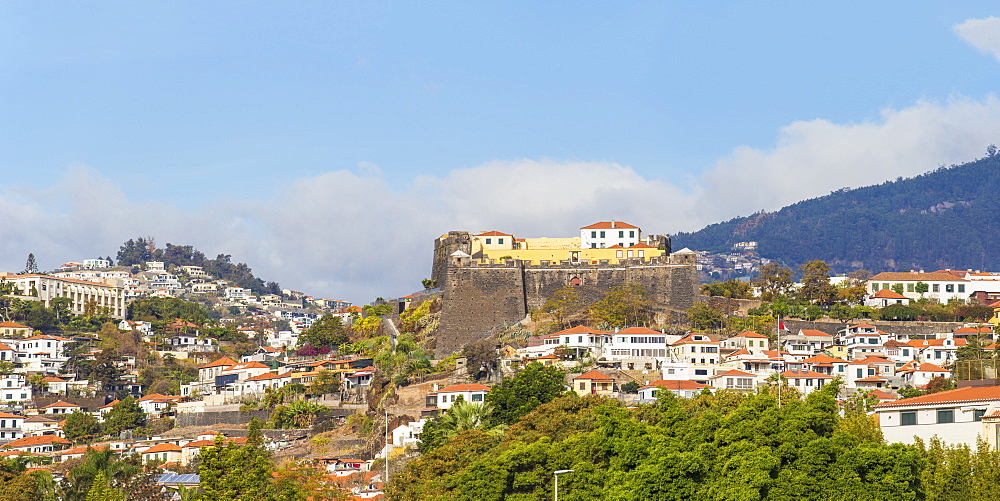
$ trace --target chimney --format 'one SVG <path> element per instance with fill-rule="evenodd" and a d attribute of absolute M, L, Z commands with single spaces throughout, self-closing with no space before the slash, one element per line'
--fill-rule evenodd
<path fill-rule="evenodd" d="M 611 228 L 615 228 L 615 221 L 613 220 L 611 220 Z"/>
<path fill-rule="evenodd" d="M 433 390 L 431 391 L 437 392 L 439 389 L 439 383 L 433 383 L 433 387 L 432 385 Z"/>

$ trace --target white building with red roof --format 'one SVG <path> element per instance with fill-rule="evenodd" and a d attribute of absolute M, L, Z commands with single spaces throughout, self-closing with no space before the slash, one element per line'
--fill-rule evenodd
<path fill-rule="evenodd" d="M 469 402 L 478 404 L 484 402 L 486 394 L 490 391 L 490 387 L 476 383 L 465 383 L 461 384 L 454 384 L 437 390 L 427 394 L 426 399 L 426 403 L 428 407 L 435 407 L 439 409 L 447 409 L 460 399 Z"/>
<path fill-rule="evenodd" d="M 706 388 L 712 391 L 712 386 L 694 381 L 686 380 L 657 380 L 650 383 L 639 388 L 639 392 L 638 403 L 646 403 L 654 401 L 660 393 L 662 391 L 670 392 L 679 397 L 686 398 L 692 398 L 698 395 Z"/>
<path fill-rule="evenodd" d="M 76 411 L 83 410 L 82 406 L 60 400 L 45 406 L 40 409 L 44 414 L 70 414 Z"/>
<path fill-rule="evenodd" d="M 890 290 L 897 285 L 901 286 L 905 297 L 915 300 L 922 298 L 936 299 L 940 303 L 945 304 L 954 299 L 966 300 L 973 291 L 969 286 L 970 280 L 949 272 L 948 270 L 940 270 L 932 273 L 916 272 L 886 272 L 880 273 L 870 278 L 867 283 L 868 290 L 873 294 L 883 290 Z M 928 286 L 928 291 L 924 293 L 916 292 L 917 284 L 922 282 Z"/>
<path fill-rule="evenodd" d="M 903 383 L 916 388 L 920 388 L 926 385 L 934 378 L 950 378 L 952 374 L 951 371 L 932 363 L 926 363 L 912 362 L 896 371 L 897 375 L 902 377 Z"/>
<path fill-rule="evenodd" d="M 743 348 L 751 350 L 764 350 L 768 349 L 770 344 L 768 336 L 752 331 L 745 331 L 722 341 L 720 346 L 724 349 L 730 349 L 737 350 Z"/>
<path fill-rule="evenodd" d="M 864 302 L 865 306 L 881 308 L 896 304 L 907 305 L 910 303 L 910 298 L 889 289 L 881 289 L 868 297 Z"/>
<path fill-rule="evenodd" d="M 281 374 L 273 372 L 269 372 L 248 378 L 242 382 L 242 394 L 248 394 L 264 393 L 269 389 L 276 390 L 291 383 L 292 377 L 292 372 L 288 371 Z"/>
<path fill-rule="evenodd" d="M 181 401 L 181 396 L 162 395 L 162 394 L 155 393 L 139 398 L 137 401 L 142 410 L 152 417 L 158 417 L 175 405 Z"/>
<path fill-rule="evenodd" d="M 984 424 L 984 416 L 1000 410 L 1000 387 L 968 387 L 882 403 L 875 406 L 874 411 L 877 415 L 880 427 L 887 442 L 914 443 L 914 436 L 926 441 L 935 435 L 948 444 L 964 444 L 974 448 L 979 436 L 996 446 L 997 427 L 995 423 Z"/>
<path fill-rule="evenodd" d="M 669 357 L 670 343 L 678 341 L 681 336 L 669 335 L 644 327 L 630 327 L 610 334 L 608 343 L 603 346 L 601 357 L 602 361 L 607 361 L 621 368 L 629 370 L 654 370 Z"/>
<path fill-rule="evenodd" d="M 662 380 L 687 380 L 696 381 L 703 384 L 708 384 L 708 378 L 720 372 L 734 367 L 723 367 L 720 349 L 720 343 L 705 334 L 697 333 L 691 333 L 670 345 L 670 360 L 661 364 Z"/>
<path fill-rule="evenodd" d="M 582 248 L 605 248 L 618 245 L 624 248 L 631 247 L 640 243 L 641 239 L 641 228 L 623 222 L 611 220 L 613 221 L 600 222 L 585 226 L 580 229 L 581 245 Z"/>
<path fill-rule="evenodd" d="M 753 390 L 759 385 L 758 375 L 743 371 L 734 369 L 719 373 L 709 378 L 711 386 L 718 389 L 737 390 Z"/>
<path fill-rule="evenodd" d="M 147 463 L 156 461 L 164 463 L 172 463 L 181 464 L 183 460 L 182 448 L 172 443 L 162 443 L 147 449 L 141 453 L 142 461 Z"/>
<path fill-rule="evenodd" d="M 786 380 L 786 384 L 797 389 L 803 396 L 822 388 L 826 384 L 834 379 L 831 375 L 803 369 L 793 369 L 781 373 L 781 376 Z"/>
<path fill-rule="evenodd" d="M 3 412 L 0 412 L 0 444 L 6 443 L 15 440 L 24 436 L 23 427 L 25 416 Z"/>
<path fill-rule="evenodd" d="M 34 436 L 24 437 L 0 446 L 0 448 L 11 451 L 20 451 L 32 453 L 43 453 L 56 451 L 64 448 L 72 443 L 70 441 L 55 435 L 42 435 Z"/>
<path fill-rule="evenodd" d="M 800 355 L 808 357 L 819 353 L 834 345 L 834 336 L 830 335 L 818 330 L 806 329 L 800 329 L 797 334 L 782 335 L 779 340 L 781 344 L 782 349 L 794 355 Z"/>
<path fill-rule="evenodd" d="M 574 359 L 578 359 L 583 356 L 589 353 L 596 357 L 601 355 L 605 345 L 611 341 L 611 334 L 607 332 L 583 326 L 577 326 L 569 329 L 565 329 L 543 337 L 544 343 L 548 346 L 565 346 L 574 352 Z"/>
<path fill-rule="evenodd" d="M 959 347 L 967 346 L 968 342 L 963 338 L 945 338 L 943 339 L 914 339 L 906 343 L 914 348 L 916 352 L 914 359 L 922 362 L 926 362 L 941 365 L 947 365 L 953 362 L 957 359 L 957 351 Z"/>

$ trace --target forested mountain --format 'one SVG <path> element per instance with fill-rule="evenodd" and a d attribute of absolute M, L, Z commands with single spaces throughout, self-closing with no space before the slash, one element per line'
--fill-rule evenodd
<path fill-rule="evenodd" d="M 281 294 L 281 288 L 277 282 L 265 282 L 254 275 L 251 268 L 245 263 L 231 263 L 231 255 L 221 253 L 214 259 L 210 259 L 190 245 L 174 245 L 168 242 L 165 248 L 157 248 L 154 239 L 150 237 L 140 237 L 136 239 L 130 239 L 121 246 L 117 254 L 117 265 L 122 266 L 131 266 L 140 265 L 148 261 L 163 261 L 166 267 L 177 266 L 200 266 L 207 273 L 213 277 L 226 280 L 232 285 L 249 289 L 258 294 L 266 293 Z"/>
<path fill-rule="evenodd" d="M 799 202 L 772 213 L 763 212 L 711 225 L 694 233 L 681 233 L 673 236 L 674 247 L 727 253 L 736 242 L 757 241 L 759 255 L 792 267 L 813 259 L 826 261 L 833 271 L 842 272 L 863 268 L 875 271 L 922 269 L 967 269 L 1000 270 L 1000 240 L 997 236 L 1000 225 L 1000 156 L 992 146 L 987 157 L 964 164 L 939 169 L 910 179 L 899 179 L 868 187 L 840 190 L 825 196 Z"/>

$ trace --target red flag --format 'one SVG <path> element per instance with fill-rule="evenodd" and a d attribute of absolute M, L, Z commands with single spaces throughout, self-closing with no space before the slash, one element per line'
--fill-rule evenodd
<path fill-rule="evenodd" d="M 788 330 L 785 328 L 785 326 L 781 320 L 779 320 L 778 327 L 780 331 L 784 331 Z"/>

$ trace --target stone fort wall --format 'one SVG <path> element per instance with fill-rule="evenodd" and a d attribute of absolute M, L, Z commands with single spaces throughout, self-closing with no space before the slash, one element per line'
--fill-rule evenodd
<path fill-rule="evenodd" d="M 468 241 L 466 232 L 452 232 L 435 242 L 434 268 L 432 274 L 442 291 L 442 309 L 441 326 L 437 332 L 436 356 L 440 358 L 459 350 L 469 342 L 489 336 L 496 328 L 522 321 L 531 310 L 540 308 L 559 288 L 575 285 L 583 302 L 590 304 L 600 299 L 613 287 L 630 283 L 642 284 L 655 302 L 665 309 L 678 311 L 690 308 L 697 298 L 698 284 L 694 253 L 678 253 L 650 259 L 623 260 L 620 264 L 587 264 L 562 261 L 555 263 L 527 264 L 518 260 L 507 260 L 501 263 L 480 263 L 468 257 L 452 256 L 455 251 L 469 252 L 464 246 Z"/>

